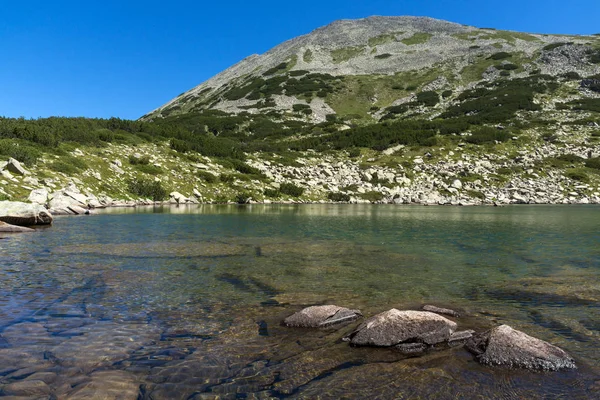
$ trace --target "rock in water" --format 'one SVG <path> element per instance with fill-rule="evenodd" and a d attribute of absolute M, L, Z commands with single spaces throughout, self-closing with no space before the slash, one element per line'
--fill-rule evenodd
<path fill-rule="evenodd" d="M 378 346 L 395 346 L 402 343 L 422 343 L 430 345 L 446 341 L 448 340 L 457 327 L 456 323 L 441 316 L 434 313 L 422 311 L 400 311 L 396 309 L 391 310 L 381 313 L 370 318 L 360 325 L 349 337 L 351 344 L 355 345 Z"/>
<path fill-rule="evenodd" d="M 0 232 L 7 233 L 13 233 L 28 232 L 32 232 L 35 230 L 30 228 L 8 224 L 2 221 L 0 221 Z"/>
<path fill-rule="evenodd" d="M 20 202 L 4 201 L 0 201 L 0 220 L 9 224 L 22 226 L 43 225 L 47 225 L 52 223 L 52 215 L 43 206 L 36 204 L 32 204 Z"/>
<path fill-rule="evenodd" d="M 309 328 L 323 327 L 340 323 L 354 320 L 362 316 L 359 310 L 352 310 L 334 305 L 325 305 L 321 306 L 312 306 L 304 309 L 286 318 L 283 322 L 286 326 L 295 327 L 311 327 Z"/>
<path fill-rule="evenodd" d="M 422 307 L 424 311 L 428 311 L 433 312 L 439 314 L 443 314 L 455 317 L 459 317 L 461 315 L 455 311 L 450 309 L 442 308 L 431 305 L 426 305 Z"/>
<path fill-rule="evenodd" d="M 502 325 L 491 330 L 471 338 L 466 344 L 467 349 L 474 353 L 479 362 L 488 365 L 506 366 L 513 368 L 524 368 L 534 370 L 540 370 L 553 371 L 565 368 L 576 368 L 574 360 L 563 350 L 546 342 L 514 329 L 507 325 Z"/>

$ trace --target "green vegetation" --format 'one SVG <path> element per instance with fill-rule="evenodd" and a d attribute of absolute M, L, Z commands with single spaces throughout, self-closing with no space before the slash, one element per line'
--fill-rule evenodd
<path fill-rule="evenodd" d="M 470 136 L 468 136 L 464 139 L 469 143 L 476 144 L 482 144 L 508 141 L 512 137 L 509 133 L 503 130 L 499 130 L 496 128 L 486 127 L 482 127 L 477 130 Z"/>
<path fill-rule="evenodd" d="M 294 197 L 301 197 L 304 192 L 304 188 L 295 185 L 291 183 L 282 183 L 280 186 L 279 191 L 280 193 Z"/>
<path fill-rule="evenodd" d="M 377 59 L 386 59 L 392 57 L 392 54 L 388 53 L 384 53 L 384 54 L 375 55 L 374 58 Z"/>
<path fill-rule="evenodd" d="M 566 172 L 565 176 L 573 180 L 585 183 L 589 183 L 589 177 L 585 170 L 578 168 L 574 168 L 576 169 L 571 169 Z"/>
<path fill-rule="evenodd" d="M 375 37 L 369 38 L 368 43 L 369 47 L 374 47 L 378 45 L 382 45 L 388 43 L 396 41 L 396 36 L 401 34 L 404 32 L 393 32 L 395 33 L 383 34 Z"/>
<path fill-rule="evenodd" d="M 594 158 L 590 158 L 585 160 L 585 164 L 588 168 L 600 170 L 600 157 L 596 157 Z"/>
<path fill-rule="evenodd" d="M 327 196 L 327 197 L 330 201 L 337 202 L 349 202 L 351 197 L 347 194 L 339 192 L 329 192 Z"/>
<path fill-rule="evenodd" d="M 439 101 L 439 95 L 434 91 L 425 91 L 417 94 L 417 98 L 416 102 L 425 106 L 430 107 L 435 106 Z"/>
<path fill-rule="evenodd" d="M 406 45 L 415 45 L 427 43 L 429 40 L 433 35 L 429 33 L 419 32 L 417 32 L 412 36 L 408 38 L 403 39 L 400 41 Z"/>
<path fill-rule="evenodd" d="M 49 168 L 54 171 L 63 173 L 68 175 L 72 175 L 79 174 L 86 170 L 88 167 L 83 159 L 71 156 L 65 155 L 60 158 L 60 159 L 53 162 L 49 165 Z"/>
<path fill-rule="evenodd" d="M 534 102 L 535 94 L 540 93 L 547 93 L 557 89 L 558 85 L 552 76 L 537 75 L 528 77 L 506 81 L 499 81 L 490 83 L 485 87 L 481 87 L 463 92 L 458 98 L 464 102 L 451 106 L 440 116 L 444 118 L 451 118 L 462 117 L 471 124 L 502 123 L 513 118 L 518 111 L 523 110 L 534 111 L 542 109 Z"/>
<path fill-rule="evenodd" d="M 512 57 L 512 54 L 505 52 L 499 52 L 492 54 L 489 58 L 489 59 L 494 60 L 501 60 L 506 59 Z"/>
<path fill-rule="evenodd" d="M 337 64 L 349 61 L 349 60 L 358 56 L 364 53 L 365 47 L 363 46 L 359 46 L 357 47 L 349 47 L 338 49 L 332 50 L 331 54 L 333 62 Z"/>
<path fill-rule="evenodd" d="M 128 190 L 133 194 L 140 197 L 145 198 L 149 198 L 155 201 L 162 201 L 167 199 L 168 195 L 167 190 L 162 186 L 161 182 L 153 179 L 136 178 L 128 181 Z"/>
<path fill-rule="evenodd" d="M 303 57 L 303 61 L 307 63 L 311 63 L 313 60 L 313 53 L 311 49 L 308 49 L 304 52 Z"/>
<path fill-rule="evenodd" d="M 572 45 L 575 43 L 573 42 L 555 42 L 557 43 L 552 43 L 547 45 L 543 47 L 543 50 L 548 51 L 567 45 Z"/>

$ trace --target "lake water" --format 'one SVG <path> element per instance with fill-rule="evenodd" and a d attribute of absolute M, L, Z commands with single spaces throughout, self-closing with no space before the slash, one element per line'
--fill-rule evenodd
<path fill-rule="evenodd" d="M 471 208 L 356 205 L 293 205 L 211 206 L 112 209 L 93 216 L 56 218 L 53 226 L 30 234 L 1 236 L 0 244 L 0 394 L 48 398 L 202 399 L 269 398 L 335 399 L 462 398 L 510 399 L 515 398 L 600 398 L 600 208 L 596 206 L 528 206 Z M 421 357 L 408 358 L 390 349 L 354 348 L 339 340 L 360 322 L 335 329 L 317 330 L 290 329 L 279 325 L 282 319 L 308 305 L 333 304 L 360 309 L 366 317 L 391 308 L 418 309 L 426 303 L 460 310 L 459 328 L 482 331 L 504 323 L 563 348 L 576 359 L 578 370 L 547 373 L 508 370 L 481 366 L 461 347 L 433 351 Z"/>

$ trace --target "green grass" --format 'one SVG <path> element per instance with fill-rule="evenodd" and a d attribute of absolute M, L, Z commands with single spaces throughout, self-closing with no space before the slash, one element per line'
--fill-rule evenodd
<path fill-rule="evenodd" d="M 308 49 L 304 52 L 303 57 L 303 61 L 307 63 L 311 63 L 313 60 L 313 53 L 311 49 Z"/>
<path fill-rule="evenodd" d="M 382 45 L 388 43 L 396 41 L 396 35 L 400 35 L 404 32 L 392 32 L 394 33 L 389 33 L 380 35 L 375 37 L 369 38 L 368 43 L 369 46 L 373 47 L 378 45 Z"/>
<path fill-rule="evenodd" d="M 406 45 L 415 45 L 427 43 L 433 35 L 429 33 L 419 32 L 417 32 L 412 36 L 408 38 L 403 39 L 400 41 Z"/>
<path fill-rule="evenodd" d="M 334 63 L 338 64 L 349 61 L 349 60 L 358 56 L 364 53 L 365 48 L 363 45 L 358 47 L 347 47 L 331 51 L 331 55 Z"/>

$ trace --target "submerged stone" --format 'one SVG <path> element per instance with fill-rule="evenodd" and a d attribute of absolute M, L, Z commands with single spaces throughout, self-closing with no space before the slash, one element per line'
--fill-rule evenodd
<path fill-rule="evenodd" d="M 421 308 L 425 311 L 434 312 L 434 313 L 447 315 L 455 317 L 460 317 L 459 313 L 455 311 L 450 309 L 442 308 L 431 305 L 426 305 Z"/>
<path fill-rule="evenodd" d="M 26 227 L 14 225 L 9 224 L 2 221 L 0 221 L 0 232 L 5 233 L 13 233 L 30 232 L 34 232 L 34 229 L 33 229 Z"/>
<path fill-rule="evenodd" d="M 363 346 L 382 346 L 386 347 L 393 346 L 403 343 L 421 343 L 432 345 L 446 341 L 450 338 L 451 334 L 456 330 L 457 324 L 450 320 L 434 313 L 423 311 L 400 311 L 396 309 L 391 309 L 368 319 L 357 328 L 349 337 L 351 344 Z"/>
<path fill-rule="evenodd" d="M 283 322 L 286 326 L 295 327 L 307 327 L 311 328 L 322 327 L 333 325 L 354 320 L 362 316 L 359 310 L 354 310 L 334 305 L 325 305 L 321 306 L 314 306 L 308 307 L 286 318 Z"/>
<path fill-rule="evenodd" d="M 542 370 L 553 371 L 565 368 L 576 368 L 574 360 L 563 350 L 546 342 L 514 329 L 507 325 L 502 325 L 472 338 L 466 343 L 467 349 L 476 355 L 477 360 L 483 364 L 495 366 L 505 366 L 513 368 L 523 368 L 533 370 Z"/>

